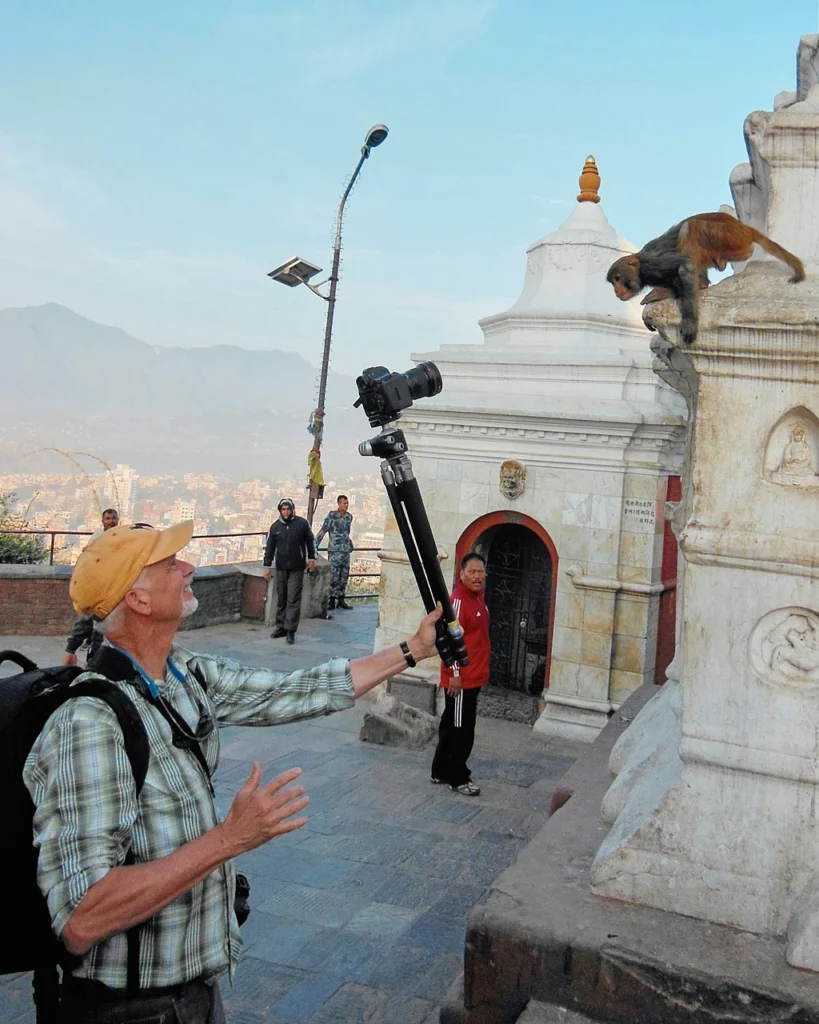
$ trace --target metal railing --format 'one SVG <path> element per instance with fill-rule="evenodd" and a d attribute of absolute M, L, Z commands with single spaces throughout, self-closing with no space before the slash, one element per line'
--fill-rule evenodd
<path fill-rule="evenodd" d="M 381 575 L 380 567 L 377 572 L 367 572 L 354 570 L 351 564 L 351 569 L 349 579 L 352 581 L 359 579 L 371 578 L 380 579 Z M 377 591 L 372 593 L 356 593 L 349 590 L 345 595 L 347 600 L 356 599 L 368 599 L 377 598 L 379 595 Z M 379 547 L 356 547 L 350 556 L 352 556 L 359 552 L 377 552 L 382 549 Z M 328 548 L 317 548 L 317 553 L 328 555 Z"/>
<path fill-rule="evenodd" d="M 67 536 L 88 537 L 93 535 L 93 531 L 65 530 L 52 530 L 20 529 L 18 530 L 0 530 L 0 535 L 29 535 L 49 537 L 50 541 L 48 546 L 49 556 L 49 565 L 54 565 L 54 559 L 56 538 L 60 536 Z M 254 537 L 267 538 L 267 531 L 209 534 L 194 534 L 191 540 Z M 350 580 L 369 578 L 380 579 L 381 571 L 371 572 L 354 571 L 351 567 Z M 370 599 L 379 596 L 377 592 L 360 594 L 356 593 L 350 593 L 346 596 L 350 599 Z M 356 547 L 351 555 L 361 552 L 375 552 L 380 551 L 381 547 Z M 327 555 L 329 550 L 325 547 L 321 547 L 316 549 L 320 554 Z"/>
<path fill-rule="evenodd" d="M 57 536 L 93 536 L 93 531 L 32 530 L 26 529 L 20 529 L 18 530 L 0 530 L 0 535 L 27 535 L 50 536 L 49 561 L 49 565 L 53 565 L 54 561 L 55 541 Z"/>

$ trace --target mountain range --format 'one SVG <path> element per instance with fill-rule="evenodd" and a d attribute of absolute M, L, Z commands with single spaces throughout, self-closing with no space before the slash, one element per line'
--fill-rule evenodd
<path fill-rule="evenodd" d="M 49 447 L 90 452 L 109 462 L 128 463 L 141 473 L 211 472 L 254 477 L 280 477 L 304 471 L 312 439 L 305 429 L 317 395 L 318 370 L 298 353 L 275 350 L 253 351 L 231 346 L 203 348 L 158 347 L 137 340 L 118 328 L 96 323 L 52 302 L 44 306 L 0 309 L 0 468 L 20 471 L 19 455 L 30 448 Z M 364 414 L 351 408 L 357 394 L 354 379 L 331 372 L 328 378 L 327 413 L 323 458 L 326 473 L 335 477 L 376 470 L 357 454 L 357 442 L 371 435 Z M 40 456 L 26 462 L 32 471 L 65 468 L 65 462 Z"/>

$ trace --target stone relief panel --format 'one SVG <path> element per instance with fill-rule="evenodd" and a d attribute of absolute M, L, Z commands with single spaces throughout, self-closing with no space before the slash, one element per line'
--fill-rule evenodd
<path fill-rule="evenodd" d="M 588 244 L 584 246 L 573 244 L 552 244 L 543 247 L 544 257 L 548 259 L 556 270 L 568 271 L 577 269 L 589 275 L 595 275 L 605 270 L 612 261 L 612 249 L 603 245 Z"/>
<path fill-rule="evenodd" d="M 819 686 L 819 615 L 816 611 L 800 607 L 786 607 L 769 612 L 761 618 L 752 631 L 749 641 L 749 659 L 752 669 L 760 679 L 768 683 Z"/>
<path fill-rule="evenodd" d="M 772 430 L 766 446 L 763 475 L 768 482 L 782 486 L 815 489 L 819 488 L 819 420 L 806 408 L 800 407 L 785 414 Z"/>

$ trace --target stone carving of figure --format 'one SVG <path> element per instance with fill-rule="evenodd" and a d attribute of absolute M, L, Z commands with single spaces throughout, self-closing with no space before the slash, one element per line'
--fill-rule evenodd
<path fill-rule="evenodd" d="M 814 623 L 801 616 L 792 616 L 785 624 L 769 636 L 768 641 L 771 645 L 770 660 L 772 669 L 793 677 L 815 673 L 819 667 L 819 638 Z"/>
<path fill-rule="evenodd" d="M 762 677 L 772 682 L 809 683 L 814 684 L 819 682 L 819 616 L 812 610 L 800 608 L 788 608 L 769 613 L 757 625 L 751 640 L 751 661 L 753 666 Z"/>
<path fill-rule="evenodd" d="M 785 448 L 781 464 L 773 475 L 775 481 L 783 483 L 805 483 L 815 479 L 816 475 L 813 463 L 813 453 L 809 444 L 807 428 L 802 422 L 797 421 L 789 431 L 790 439 Z"/>
<path fill-rule="evenodd" d="M 518 498 L 524 491 L 526 476 L 526 467 L 516 460 L 506 460 L 501 464 L 500 471 L 499 489 L 504 496 L 510 499 Z"/>

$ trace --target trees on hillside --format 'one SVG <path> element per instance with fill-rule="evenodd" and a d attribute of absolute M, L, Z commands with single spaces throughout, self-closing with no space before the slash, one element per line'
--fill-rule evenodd
<path fill-rule="evenodd" d="M 0 493 L 0 564 L 35 564 L 45 562 L 48 556 L 41 536 L 8 533 L 3 531 L 26 529 L 26 518 L 12 512 L 17 497 L 14 492 Z"/>

